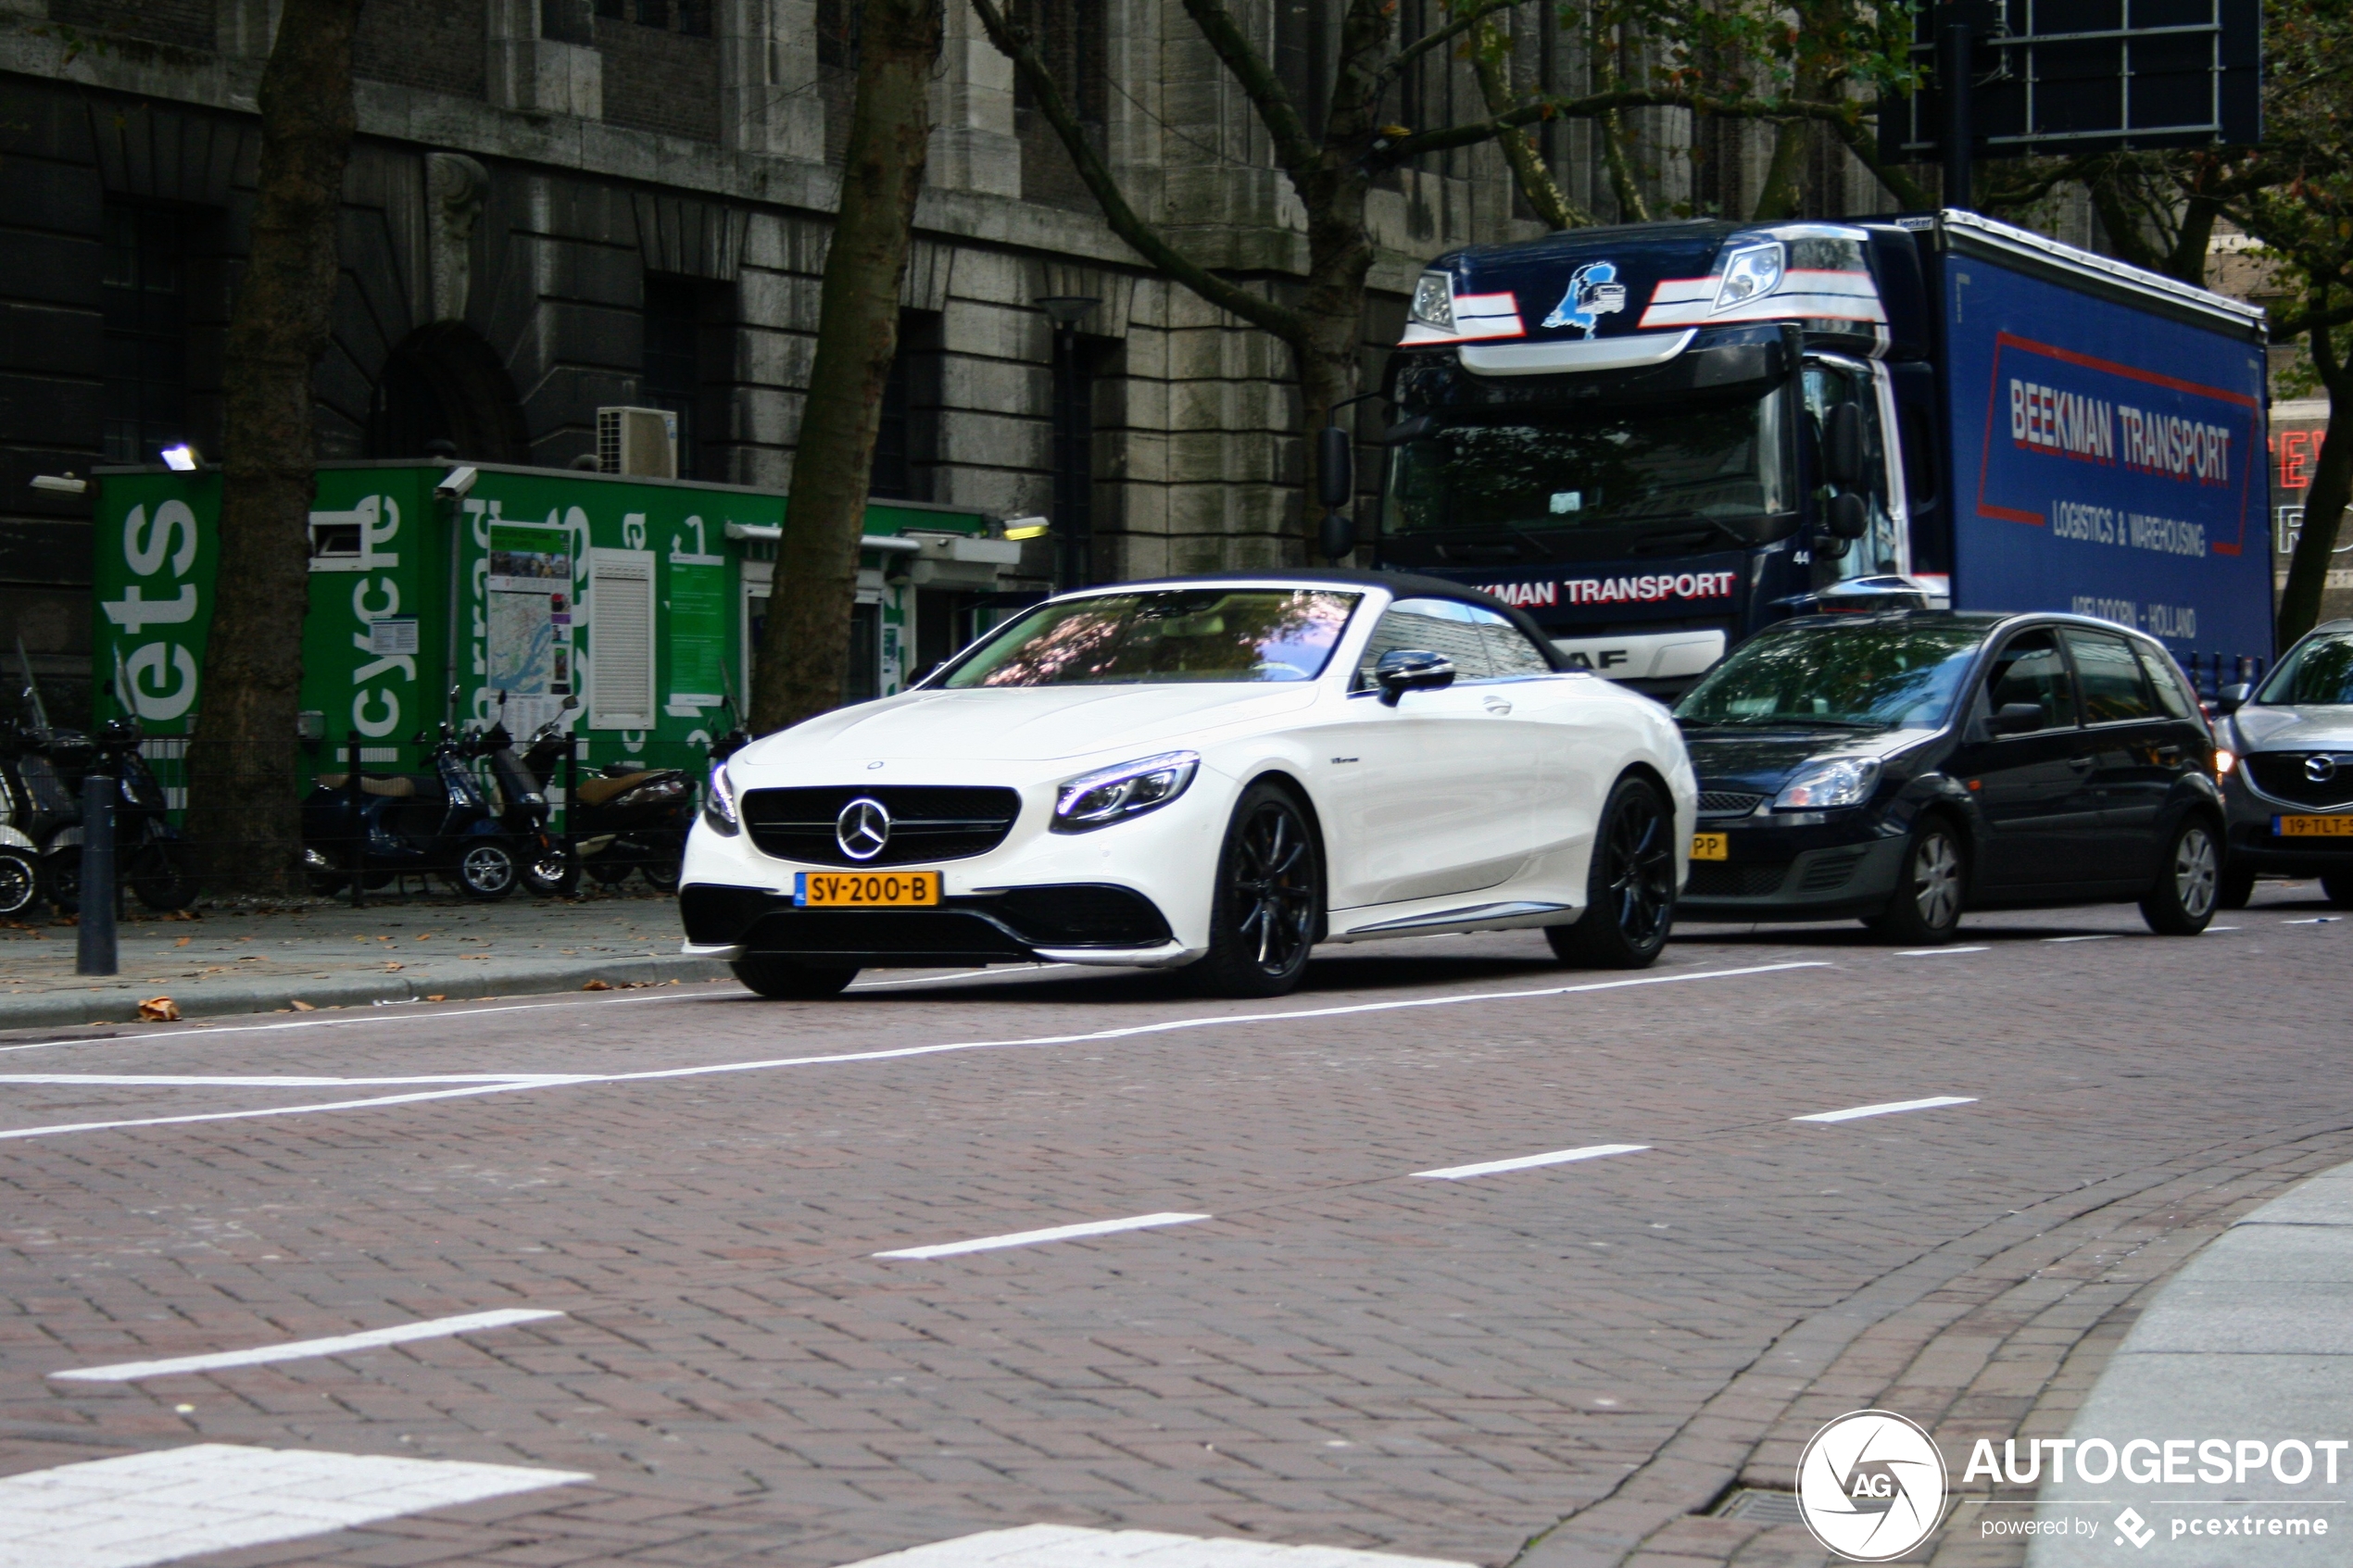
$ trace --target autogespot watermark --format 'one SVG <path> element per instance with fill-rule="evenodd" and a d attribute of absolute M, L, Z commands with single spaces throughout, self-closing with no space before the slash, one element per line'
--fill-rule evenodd
<path fill-rule="evenodd" d="M 2313 1544 L 2332 1534 L 2331 1510 L 2345 1499 L 2317 1495 L 2321 1488 L 2353 1482 L 2352 1438 L 2005 1438 L 1998 1453 L 1991 1437 L 1975 1440 L 1957 1490 L 1966 1495 L 1981 1481 L 1992 1483 L 1993 1494 L 1970 1498 L 1984 1508 L 1975 1532 L 1978 1537 L 2064 1540 L 2135 1554 L 2160 1540 L 2190 1541 L 2210 1553 L 2217 1539 L 2237 1541 L 2250 1558 L 2269 1545 Z M 1815 1538 L 1842 1560 L 1890 1562 L 1915 1551 L 1936 1532 L 1956 1495 L 1942 1451 L 1927 1430 L 1896 1412 L 1868 1409 L 1843 1415 L 1819 1429 L 1801 1455 L 1795 1484 L 1800 1512 Z M 2176 1496 L 2122 1498 L 2111 1494 L 2131 1487 L 2154 1487 Z M 2034 1497 L 2001 1497 L 2001 1488 L 2038 1487 Z M 2031 1517 L 2005 1514 L 2002 1508 L 2033 1508 Z M 2111 1495 L 2070 1497 L 2083 1488 L 2103 1489 Z"/>

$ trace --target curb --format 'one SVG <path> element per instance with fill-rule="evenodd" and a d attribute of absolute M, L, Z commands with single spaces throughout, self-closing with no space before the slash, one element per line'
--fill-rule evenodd
<path fill-rule="evenodd" d="M 245 983 L 195 988 L 173 997 L 184 1019 L 283 1011 L 298 999 L 314 1009 L 365 1007 L 422 1001 L 431 995 L 456 1000 L 579 990 L 591 980 L 603 980 L 614 988 L 732 978 L 726 964 L 717 960 L 668 956 L 569 962 L 560 966 L 492 963 L 466 972 L 434 977 L 368 974 L 272 985 Z M 0 1031 L 135 1022 L 140 988 L 112 985 L 102 991 L 75 990 L 0 997 Z"/>

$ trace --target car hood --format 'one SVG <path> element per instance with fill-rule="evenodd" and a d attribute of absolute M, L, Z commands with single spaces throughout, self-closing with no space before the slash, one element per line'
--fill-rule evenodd
<path fill-rule="evenodd" d="M 2242 751 L 2261 750 L 2353 749 L 2353 706 L 2345 705 L 2274 706 L 2243 708 L 2230 717 Z"/>
<path fill-rule="evenodd" d="M 783 765 L 798 770 L 837 759 L 880 760 L 1026 761 L 1065 759 L 1115 750 L 1141 755 L 1180 744 L 1196 745 L 1223 730 L 1275 722 L 1315 703 L 1318 683 L 1276 684 L 1194 684 L 923 690 L 837 709 L 757 742 L 742 754 L 754 766 Z"/>
<path fill-rule="evenodd" d="M 1740 785 L 1775 793 L 1805 762 L 1820 757 L 1883 759 L 1930 738 L 1936 732 L 1918 729 L 1870 731 L 1779 729 L 1749 731 L 1685 731 L 1685 741 L 1694 770 L 1705 786 Z"/>

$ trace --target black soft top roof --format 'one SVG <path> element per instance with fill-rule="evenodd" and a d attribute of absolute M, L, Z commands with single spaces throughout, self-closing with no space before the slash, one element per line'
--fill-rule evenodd
<path fill-rule="evenodd" d="M 1085 592 L 1141 590 L 1224 585 L 1242 586 L 1274 583 L 1313 586 L 1346 586 L 1384 589 L 1399 598 L 1434 598 L 1457 602 L 1495 612 L 1518 628 L 1535 643 L 1554 671 L 1567 672 L 1574 668 L 1527 612 L 1475 587 L 1437 578 L 1409 573 L 1333 569 L 1275 568 L 1252 571 L 1235 571 L 1168 577 L 1092 586 Z"/>

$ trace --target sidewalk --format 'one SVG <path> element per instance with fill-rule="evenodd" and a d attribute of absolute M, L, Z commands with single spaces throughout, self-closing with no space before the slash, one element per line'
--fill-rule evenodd
<path fill-rule="evenodd" d="M 324 900 L 248 909 L 204 909 L 193 919 L 162 918 L 134 908 L 120 925 L 120 975 L 103 978 L 75 975 L 77 931 L 69 923 L 0 923 L 0 1030 L 133 1021 L 141 1000 L 168 996 L 184 1017 L 495 996 L 727 978 L 724 964 L 677 956 L 681 933 L 673 897 L 597 895 L 571 904 L 517 895 L 497 904 L 478 904 L 449 897 L 372 898 L 363 909 Z"/>
<path fill-rule="evenodd" d="M 2176 1443 L 2173 1481 L 2137 1485 L 2120 1473 L 2108 1484 L 2046 1485 L 2036 1512 L 2045 1520 L 2066 1512 L 2095 1524 L 2094 1531 L 2035 1539 L 2028 1568 L 2072 1568 L 2095 1562 L 2338 1564 L 2353 1560 L 2353 1451 L 2315 1451 L 2322 1441 L 2353 1438 L 2353 1163 L 2325 1172 L 2244 1217 L 2200 1252 L 2160 1291 L 2113 1356 L 2069 1432 L 2074 1439 L 2105 1439 L 2120 1450 L 2133 1439 Z M 2254 1449 L 2292 1441 L 2309 1451 L 2309 1475 L 2300 1486 L 2282 1483 Z M 2223 1439 L 2233 1466 L 2251 1460 L 2246 1475 L 2214 1484 L 2200 1478 L 2201 1443 Z M 2137 1549 L 2122 1551 L 2118 1516 L 2129 1506 L 2145 1522 Z M 2285 1532 L 2296 1521 L 2326 1532 L 2297 1536 Z M 2284 1468 L 2294 1474 L 2305 1456 L 2291 1454 Z M 2216 1542 L 2206 1531 L 2242 1537 Z"/>

